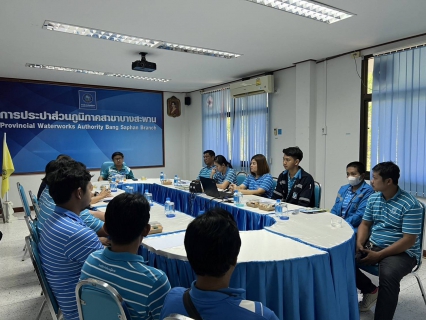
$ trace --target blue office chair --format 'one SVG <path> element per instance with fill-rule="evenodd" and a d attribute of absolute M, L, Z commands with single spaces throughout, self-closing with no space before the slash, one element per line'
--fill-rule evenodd
<path fill-rule="evenodd" d="M 277 185 L 277 182 L 278 178 L 277 177 L 273 177 L 273 190 L 275 190 Z"/>
<path fill-rule="evenodd" d="M 421 280 L 418 274 L 418 272 L 422 264 L 422 257 L 420 257 L 415 268 L 411 271 L 411 273 L 416 279 L 418 283 L 423 299 L 426 305 L 426 300 L 425 291 Z M 425 222 L 426 206 L 425 204 L 420 202 L 423 208 L 422 221 L 420 238 L 421 254 L 422 256 L 423 250 L 424 232 Z M 367 266 L 357 265 L 359 268 L 373 275 L 378 276 L 379 276 L 379 265 L 377 264 L 375 265 Z"/>
<path fill-rule="evenodd" d="M 62 317 L 62 313 L 59 308 L 56 299 L 51 290 L 48 282 L 43 271 L 39 254 L 38 244 L 34 240 L 31 236 L 27 236 L 25 239 L 27 247 L 29 251 L 31 259 L 41 286 L 44 298 L 43 302 L 36 318 L 36 320 L 40 319 L 42 312 L 46 304 L 47 304 L 51 315 L 53 319 L 58 319 Z"/>
<path fill-rule="evenodd" d="M 28 218 L 30 217 L 25 216 L 24 219 L 27 225 L 27 227 L 30 233 L 30 235 L 34 242 L 38 244 L 39 242 L 39 236 L 37 228 L 37 220 L 35 220 L 33 221 Z"/>
<path fill-rule="evenodd" d="M 237 186 L 241 185 L 245 180 L 247 176 L 247 173 L 243 171 L 239 171 L 241 172 L 238 172 L 236 177 L 237 179 L 237 183 L 236 181 Z"/>
<path fill-rule="evenodd" d="M 318 182 L 314 181 L 314 190 L 315 202 L 315 206 L 316 208 L 320 208 L 321 198 L 321 184 Z"/>
<path fill-rule="evenodd" d="M 131 318 L 126 305 L 120 294 L 110 285 L 102 281 L 90 278 L 79 281 L 75 289 L 78 311 L 80 320 L 96 320 L 100 319 L 107 320 L 130 320 Z"/>
<path fill-rule="evenodd" d="M 107 173 L 109 168 L 110 167 L 115 163 L 112 161 L 105 161 L 102 165 L 100 171 L 100 175 L 104 174 L 102 173 Z M 123 161 L 123 165 L 126 165 L 125 161 L 124 163 Z"/>
<path fill-rule="evenodd" d="M 25 215 L 29 217 L 32 220 L 34 220 L 31 215 L 31 211 L 30 207 L 28 203 L 27 197 L 26 197 L 24 188 L 18 181 L 17 183 L 18 193 L 19 193 L 22 204 L 24 209 Z"/>
<path fill-rule="evenodd" d="M 40 210 L 40 208 L 36 195 L 33 194 L 31 190 L 29 192 L 30 199 L 32 203 L 33 207 L 36 217 L 37 218 L 39 214 Z"/>

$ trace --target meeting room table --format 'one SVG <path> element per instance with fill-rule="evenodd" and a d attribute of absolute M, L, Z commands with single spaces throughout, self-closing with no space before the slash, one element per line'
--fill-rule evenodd
<path fill-rule="evenodd" d="M 207 209 L 218 205 L 231 212 L 238 223 L 242 244 L 236 267 L 229 286 L 246 289 L 246 299 L 261 302 L 275 312 L 280 319 L 322 319 L 326 320 L 359 319 L 358 302 L 355 280 L 355 265 L 354 261 L 355 235 L 351 227 L 344 220 L 341 227 L 332 227 L 330 222 L 333 215 L 327 212 L 308 214 L 296 211 L 301 207 L 288 205 L 290 213 L 288 221 L 275 218 L 273 213 L 245 206 L 241 208 L 201 194 L 193 195 L 186 190 L 170 186 L 161 185 L 158 179 L 149 179 L 145 181 L 131 182 L 127 184 L 133 186 L 133 190 L 142 193 L 146 190 L 153 194 L 153 198 L 156 202 L 152 210 L 152 218 L 164 225 L 163 233 L 149 236 L 143 240 L 140 252 L 148 264 L 165 271 L 173 288 L 177 286 L 188 287 L 196 279 L 187 259 L 183 243 L 186 227 L 201 209 Z M 162 205 L 166 197 L 170 197 L 177 209 L 176 217 L 171 219 L 165 217 Z M 244 196 L 243 203 L 250 200 L 273 201 L 254 196 Z"/>

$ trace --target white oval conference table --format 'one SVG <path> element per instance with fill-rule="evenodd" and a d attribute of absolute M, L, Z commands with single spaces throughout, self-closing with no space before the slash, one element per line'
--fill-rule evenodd
<path fill-rule="evenodd" d="M 355 280 L 355 263 L 354 258 L 355 236 L 351 227 L 344 220 L 341 228 L 331 228 L 331 213 L 325 212 L 313 214 L 298 213 L 294 215 L 290 214 L 289 220 L 278 220 L 273 224 L 260 230 L 240 231 L 242 244 L 236 268 L 232 276 L 230 287 L 246 289 L 246 299 L 261 302 L 273 311 L 281 319 L 321 319 L 328 320 L 359 319 L 358 302 Z M 148 264 L 164 271 L 167 275 L 172 286 L 188 287 L 196 278 L 187 260 L 183 242 L 187 225 L 195 218 L 182 212 L 176 212 L 176 217 L 171 219 L 165 217 L 163 205 L 155 203 L 151 210 L 151 221 L 159 221 L 163 227 L 163 233 L 149 236 L 143 240 L 139 251 Z M 135 184 L 145 184 L 145 188 L 162 192 L 165 187 L 173 202 L 174 193 L 188 193 L 171 186 L 162 186 L 157 179 L 151 179 L 147 181 L 129 182 L 136 190 L 143 191 Z M 222 203 L 203 194 L 195 196 L 220 205 L 231 212 L 236 209 L 235 205 Z M 254 215 L 261 215 L 274 218 L 274 214 L 245 206 L 240 214 L 247 212 Z M 244 202 L 253 199 L 268 200 L 254 196 L 245 196 Z M 288 205 L 290 211 L 301 207 Z"/>

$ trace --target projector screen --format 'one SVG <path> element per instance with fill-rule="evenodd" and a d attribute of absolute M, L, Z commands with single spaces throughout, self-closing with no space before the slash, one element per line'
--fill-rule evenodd
<path fill-rule="evenodd" d="M 44 172 L 46 164 L 61 154 L 66 154 L 83 163 L 90 169 L 100 168 L 104 161 L 110 161 L 113 152 L 119 151 L 124 154 L 126 163 L 130 168 L 143 167 L 160 167 L 164 165 L 163 98 L 163 93 L 99 87 L 92 88 L 67 85 L 6 81 L 0 80 L 0 133 L 7 133 L 7 142 L 15 168 L 15 173 L 27 173 Z"/>

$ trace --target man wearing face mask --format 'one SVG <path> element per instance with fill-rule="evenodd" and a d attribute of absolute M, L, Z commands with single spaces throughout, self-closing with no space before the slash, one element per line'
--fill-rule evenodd
<path fill-rule="evenodd" d="M 364 181 L 364 177 L 366 170 L 364 165 L 360 162 L 352 162 L 347 165 L 346 170 L 348 182 L 349 184 L 343 186 L 339 189 L 335 203 L 331 211 L 331 213 L 341 217 L 352 226 L 355 232 L 356 232 L 362 220 L 369 196 L 374 192 L 371 186 Z"/>

